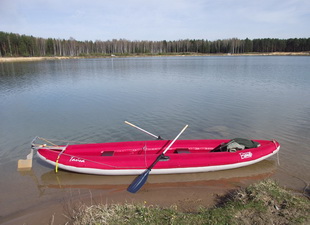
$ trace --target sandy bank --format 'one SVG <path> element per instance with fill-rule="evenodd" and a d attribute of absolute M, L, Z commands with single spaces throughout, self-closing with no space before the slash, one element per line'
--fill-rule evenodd
<path fill-rule="evenodd" d="M 264 53 L 250 53 L 234 54 L 235 55 L 253 55 L 270 56 L 310 56 L 310 52 L 268 52 Z"/>
<path fill-rule="evenodd" d="M 26 62 L 35 61 L 52 60 L 57 60 L 70 59 L 81 58 L 79 57 L 0 57 L 0 62 Z"/>
<path fill-rule="evenodd" d="M 271 53 L 265 52 L 267 53 L 252 53 L 230 54 L 212 54 L 192 53 L 188 53 L 184 55 L 182 55 L 182 53 L 178 54 L 156 55 L 157 54 L 153 55 L 146 54 L 148 55 L 140 54 L 136 55 L 136 54 L 131 55 L 109 56 L 102 56 L 96 57 L 97 56 L 76 57 L 69 57 L 71 56 L 63 57 L 56 57 L 58 56 L 52 57 L 0 57 L 0 63 L 3 62 L 29 62 L 33 61 L 54 60 L 72 59 L 87 58 L 97 58 L 118 57 L 151 57 L 178 56 L 255 56 L 253 55 L 262 56 L 310 56 L 310 52 L 269 52 Z"/>

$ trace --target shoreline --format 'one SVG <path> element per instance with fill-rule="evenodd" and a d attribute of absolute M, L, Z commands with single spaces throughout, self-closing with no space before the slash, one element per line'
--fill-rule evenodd
<path fill-rule="evenodd" d="M 201 53 L 189 53 L 181 54 L 183 53 L 173 54 L 140 54 L 118 55 L 106 55 L 98 56 L 94 55 L 84 56 L 51 56 L 29 57 L 0 57 L 0 63 L 11 62 L 31 62 L 35 61 L 54 60 L 76 59 L 99 58 L 113 58 L 136 57 L 155 57 L 184 56 L 310 56 L 310 52 L 267 52 L 265 53 L 241 53 L 237 54 L 223 53 L 216 53 L 212 54 L 212 53 L 207 54 Z"/>
<path fill-rule="evenodd" d="M 0 57 L 0 63 L 11 62 L 32 62 L 36 61 L 53 60 L 60 60 L 69 59 L 73 59 L 84 58 L 82 57 L 64 57 L 56 56 L 54 57 Z"/>

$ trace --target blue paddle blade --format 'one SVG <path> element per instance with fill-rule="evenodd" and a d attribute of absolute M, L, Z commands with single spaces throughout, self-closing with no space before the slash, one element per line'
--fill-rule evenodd
<path fill-rule="evenodd" d="M 128 192 L 135 193 L 144 185 L 146 181 L 151 170 L 149 169 L 147 169 L 144 173 L 140 174 L 131 184 L 127 189 Z"/>

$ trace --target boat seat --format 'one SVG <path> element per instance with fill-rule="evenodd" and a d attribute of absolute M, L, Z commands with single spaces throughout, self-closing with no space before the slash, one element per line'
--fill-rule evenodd
<path fill-rule="evenodd" d="M 114 151 L 103 151 L 101 154 L 101 156 L 113 156 L 114 155 Z"/>
<path fill-rule="evenodd" d="M 188 154 L 190 153 L 190 150 L 187 148 L 179 148 L 181 149 L 177 149 L 173 152 L 179 154 L 185 154 L 183 153 Z"/>

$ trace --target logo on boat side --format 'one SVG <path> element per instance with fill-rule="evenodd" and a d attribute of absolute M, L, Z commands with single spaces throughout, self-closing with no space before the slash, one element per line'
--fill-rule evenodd
<path fill-rule="evenodd" d="M 76 162 L 85 163 L 85 160 L 83 159 L 77 158 L 73 156 L 72 155 L 69 161 L 72 162 Z"/>
<path fill-rule="evenodd" d="M 242 159 L 251 158 L 252 157 L 252 153 L 251 152 L 248 152 L 244 153 L 239 153 L 241 158 Z"/>

